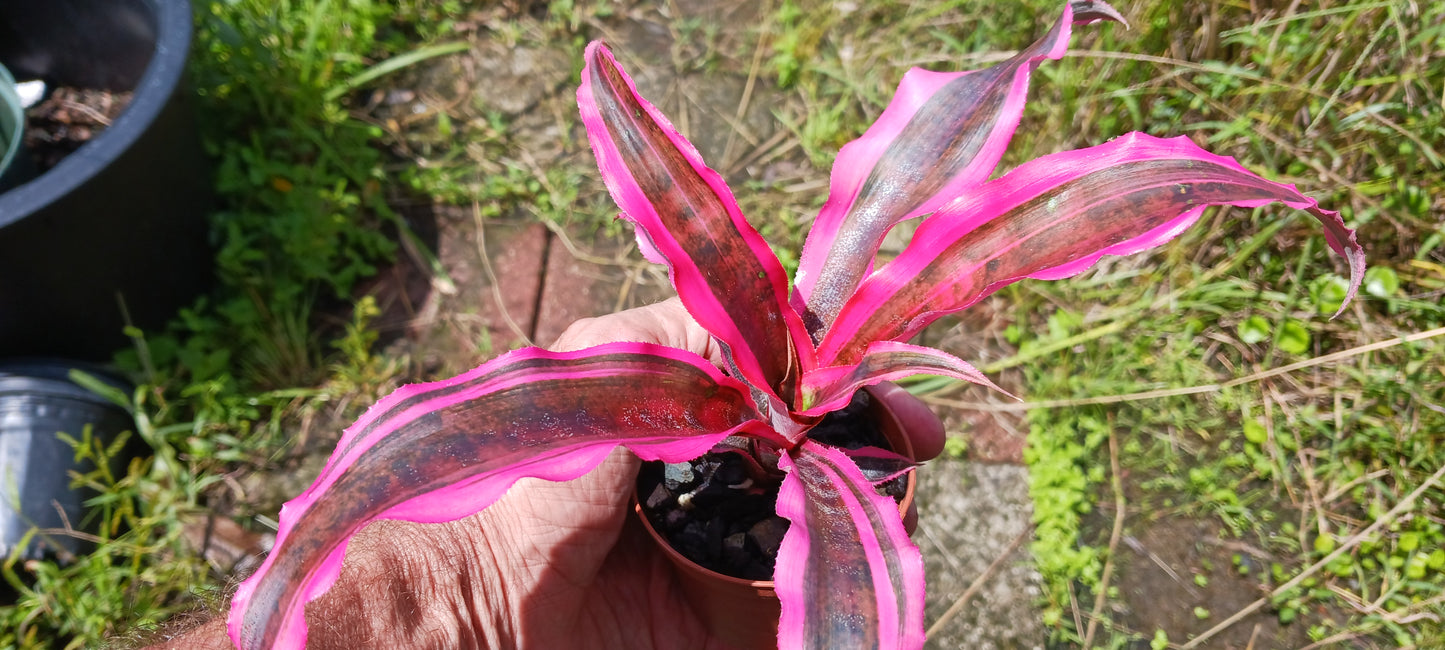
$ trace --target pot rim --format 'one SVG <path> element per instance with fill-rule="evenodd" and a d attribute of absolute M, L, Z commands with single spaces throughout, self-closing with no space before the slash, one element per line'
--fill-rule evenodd
<path fill-rule="evenodd" d="M 633 492 L 633 511 L 655 543 L 660 547 L 674 565 L 683 566 L 703 577 L 740 588 L 754 589 L 771 597 L 775 597 L 775 580 L 750 580 L 727 575 L 712 570 L 700 565 L 678 552 L 654 527 L 645 512 L 635 486 Z M 917 486 L 917 478 L 916 471 L 910 471 L 907 476 L 905 493 L 898 503 L 900 513 L 905 513 L 913 504 Z M 903 428 L 895 413 L 883 406 L 881 401 L 875 398 L 870 408 L 871 412 L 879 413 L 891 420 L 891 429 L 902 433 Z M 915 458 L 915 452 L 910 441 L 905 434 L 898 436 L 904 447 L 901 454 L 910 458 Z M 870 387 L 865 389 L 872 393 Z"/>
<path fill-rule="evenodd" d="M 74 382 L 70 377 L 70 371 L 77 370 L 86 373 L 96 380 L 128 396 L 134 388 L 110 368 L 98 364 L 55 358 L 31 357 L 0 359 L 0 401 L 26 396 L 65 399 L 112 408 L 122 408 L 119 404 Z"/>
<path fill-rule="evenodd" d="M 186 0 L 145 0 L 144 4 L 153 12 L 156 24 L 156 41 L 151 59 L 134 89 L 131 101 L 109 127 L 59 162 L 56 166 L 32 180 L 0 194 L 0 229 L 23 220 L 88 182 L 134 145 L 156 120 L 180 84 L 191 45 L 192 25 L 191 4 Z"/>

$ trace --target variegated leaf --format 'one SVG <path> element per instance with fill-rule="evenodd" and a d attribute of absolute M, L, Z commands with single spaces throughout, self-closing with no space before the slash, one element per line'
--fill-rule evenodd
<path fill-rule="evenodd" d="M 1080 273 L 1105 255 L 1131 254 L 1171 240 L 1196 220 L 1208 205 L 1256 207 L 1275 202 L 1310 213 L 1322 224 L 1329 247 L 1347 258 L 1352 276 L 1348 296 L 1353 298 L 1364 273 L 1363 251 L 1336 212 L 1323 209 L 1292 186 L 1268 181 L 1246 170 L 1231 158 L 1209 154 L 1183 137 L 1163 139 L 1135 133 L 1106 144 L 1036 159 L 944 208 L 923 222 L 902 255 L 868 278 L 851 299 L 819 348 L 820 364 L 845 365 L 861 359 L 871 343 L 883 340 L 905 340 L 941 315 L 966 308 L 1001 287 L 1024 278 L 1057 279 Z"/>
<path fill-rule="evenodd" d="M 788 472 L 778 498 L 778 513 L 792 522 L 778 552 L 774 586 L 783 607 L 779 624 L 779 648 L 795 649 L 876 648 L 882 650 L 916 649 L 923 644 L 924 575 L 920 551 L 907 536 L 896 501 L 878 494 L 869 480 L 843 451 L 808 440 L 781 463 Z"/>
<path fill-rule="evenodd" d="M 1122 17 L 1104 2 L 1078 1 L 1065 5 L 1062 17 L 1046 35 L 1008 60 L 984 70 L 947 73 L 913 69 L 904 76 L 890 105 L 864 135 L 842 148 L 833 168 L 829 198 L 816 218 L 801 255 L 794 299 L 815 341 L 821 338 L 859 282 L 871 270 L 874 255 L 888 230 L 898 222 L 930 212 L 989 179 L 1017 126 L 1025 103 L 1031 73 L 1044 59 L 1061 59 L 1067 48 L 1072 24 L 1108 20 L 1123 22 Z"/>
<path fill-rule="evenodd" d="M 620 444 L 644 458 L 676 462 L 698 456 L 732 433 L 761 426 L 745 385 L 725 376 L 700 356 L 667 347 L 638 343 L 613 343 L 576 352 L 556 353 L 533 348 L 512 352 L 454 379 L 402 388 L 376 404 L 348 431 L 315 484 L 281 509 L 281 525 L 273 550 L 259 570 L 241 585 L 234 599 L 228 625 L 233 640 L 244 650 L 299 647 L 305 643 L 304 604 L 325 592 L 338 577 L 347 541 L 368 523 L 381 518 L 437 523 L 461 518 L 486 508 L 521 477 L 568 480 L 588 472 Z"/>
<path fill-rule="evenodd" d="M 705 165 L 695 148 L 671 126 L 667 119 L 637 92 L 634 84 L 602 43 L 594 42 L 586 50 L 586 64 L 578 97 L 587 134 L 608 189 L 628 220 L 635 224 L 644 249 L 666 261 L 677 292 L 693 317 L 718 339 L 730 363 L 744 380 L 790 405 L 796 398 L 796 385 L 801 369 L 811 361 L 812 348 L 794 349 L 794 340 L 807 341 L 800 318 L 789 302 L 786 275 L 768 245 L 745 220 L 724 180 Z"/>

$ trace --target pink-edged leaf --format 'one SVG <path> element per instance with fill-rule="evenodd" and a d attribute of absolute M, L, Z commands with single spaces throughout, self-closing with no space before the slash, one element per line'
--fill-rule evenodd
<path fill-rule="evenodd" d="M 665 260 L 678 294 L 693 317 L 719 340 L 730 363 L 747 382 L 792 404 L 801 363 L 810 368 L 812 346 L 796 349 L 792 341 L 808 341 L 799 316 L 789 303 L 786 274 L 764 239 L 746 222 L 722 177 L 705 165 L 697 151 L 654 106 L 639 95 L 634 84 L 601 41 L 587 47 L 578 100 L 588 137 L 607 187 L 627 219 L 635 224 L 642 249 Z"/>
<path fill-rule="evenodd" d="M 439 382 L 403 387 L 377 403 L 347 431 L 322 473 L 310 488 L 282 508 L 277 541 L 261 568 L 237 590 L 227 627 L 240 648 L 301 647 L 305 640 L 304 604 L 325 592 L 338 577 L 347 541 L 370 521 L 383 518 L 425 522 L 449 521 L 467 516 L 488 506 L 520 478 L 533 477 L 557 481 L 574 479 L 592 469 L 616 446 L 624 445 L 643 458 L 677 462 L 700 455 L 738 430 L 757 430 L 759 418 L 745 385 L 724 375 L 701 357 L 676 349 L 642 343 L 614 343 L 575 352 L 557 353 L 531 348 L 512 352 L 461 376 Z"/>
<path fill-rule="evenodd" d="M 968 307 L 999 288 L 1023 278 L 1055 279 L 1076 275 L 1105 255 L 1127 255 L 1167 242 L 1195 222 L 1206 206 L 1218 205 L 1257 207 L 1276 202 L 1312 214 L 1322 225 L 1329 246 L 1348 260 L 1352 278 L 1346 302 L 1355 295 L 1364 272 L 1363 251 L 1337 213 L 1324 209 L 1290 185 L 1268 181 L 1246 170 L 1231 158 L 1209 154 L 1185 138 L 1161 139 L 1135 132 L 1099 146 L 1037 158 L 941 210 L 921 224 L 911 243 L 899 257 L 867 279 L 844 309 L 819 349 L 820 363 L 842 365 L 862 356 L 874 340 L 905 340 L 942 314 Z"/>
<path fill-rule="evenodd" d="M 779 643 L 780 648 L 874 648 L 885 650 L 921 648 L 923 641 L 924 576 L 921 555 L 905 530 L 895 500 L 878 494 L 869 480 L 842 451 L 809 440 L 779 462 L 788 473 L 780 489 L 776 512 L 792 522 L 779 549 L 774 578 L 776 592 L 780 600 Z"/>
<path fill-rule="evenodd" d="M 954 356 L 936 349 L 894 341 L 878 341 L 869 345 L 863 357 L 854 365 L 830 366 L 805 373 L 802 382 L 804 416 L 820 415 L 843 407 L 858 389 L 885 381 L 892 381 L 919 374 L 929 374 L 953 377 L 988 387 L 1006 393 L 970 364 Z"/>
<path fill-rule="evenodd" d="M 1067 48 L 1072 24 L 1107 19 L 1123 22 L 1122 17 L 1104 2 L 1077 2 L 1065 5 L 1062 16 L 1047 35 L 1008 60 L 985 70 L 945 73 L 914 69 L 906 73 L 888 107 L 862 136 L 841 149 L 832 171 L 829 197 L 814 222 L 801 255 L 794 299 L 814 340 L 820 339 L 860 280 L 871 271 L 874 255 L 888 230 L 901 221 L 928 213 L 990 178 L 1019 122 L 1027 95 L 1030 74 L 1044 59 L 1061 59 Z"/>

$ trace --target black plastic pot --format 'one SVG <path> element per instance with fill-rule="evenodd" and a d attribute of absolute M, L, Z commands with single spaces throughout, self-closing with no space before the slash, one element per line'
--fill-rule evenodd
<path fill-rule="evenodd" d="M 210 284 L 213 257 L 208 244 L 206 216 L 212 205 L 211 182 L 183 79 L 193 27 L 190 0 L 28 0 L 0 3 L 0 60 L 18 79 L 43 78 L 50 85 L 135 91 L 127 108 L 107 129 L 39 177 L 0 194 L 0 357 L 23 355 L 102 360 L 124 345 L 122 300 L 134 325 L 156 329 Z"/>
<path fill-rule="evenodd" d="M 110 441 L 120 432 L 131 428 L 131 420 L 126 411 L 68 380 L 68 373 L 76 364 L 54 361 L 28 361 L 0 364 L 0 557 L 6 557 L 33 527 L 46 531 L 33 537 L 23 555 L 28 558 L 77 553 L 84 546 L 77 537 L 60 532 L 68 528 L 80 530 L 84 521 L 83 501 L 90 495 L 71 488 L 71 471 L 87 472 L 94 466 L 75 462 L 75 450 L 57 435 L 61 431 L 79 440 L 87 424 L 99 441 Z M 123 389 L 119 381 L 111 380 L 91 367 L 80 368 Z M 112 459 L 112 469 L 120 469 L 128 459 L 123 455 Z"/>

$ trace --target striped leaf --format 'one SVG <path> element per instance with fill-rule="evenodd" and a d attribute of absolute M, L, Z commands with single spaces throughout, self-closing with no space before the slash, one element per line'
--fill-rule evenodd
<path fill-rule="evenodd" d="M 532 477 L 556 481 L 575 479 L 593 468 L 620 444 L 645 459 L 676 462 L 697 457 L 730 434 L 760 426 L 746 386 L 725 376 L 702 358 L 680 350 L 642 343 L 613 343 L 577 352 L 557 353 L 531 348 L 510 353 L 463 375 L 439 382 L 403 387 L 377 403 L 344 436 L 319 478 L 308 490 L 282 508 L 276 544 L 260 569 L 241 585 L 233 601 L 228 626 L 233 640 L 244 650 L 303 647 L 305 639 L 304 604 L 325 592 L 339 575 L 347 541 L 371 521 L 384 518 L 423 522 L 451 521 L 478 512 L 496 500 L 518 479 Z"/>
<path fill-rule="evenodd" d="M 942 209 L 922 223 L 904 253 L 867 279 L 851 298 L 819 347 L 820 362 L 827 366 L 856 363 L 875 340 L 906 340 L 939 316 L 968 307 L 1003 286 L 1025 278 L 1056 280 L 1080 273 L 1105 255 L 1128 255 L 1169 241 L 1197 220 L 1205 208 L 1214 205 L 1256 207 L 1276 202 L 1307 212 L 1321 223 L 1330 248 L 1347 258 L 1352 276 L 1348 296 L 1353 299 L 1364 273 L 1363 251 L 1336 212 L 1323 209 L 1290 185 L 1270 182 L 1248 171 L 1231 158 L 1209 154 L 1183 137 L 1165 139 L 1134 133 L 1103 145 L 1038 158 Z"/>

